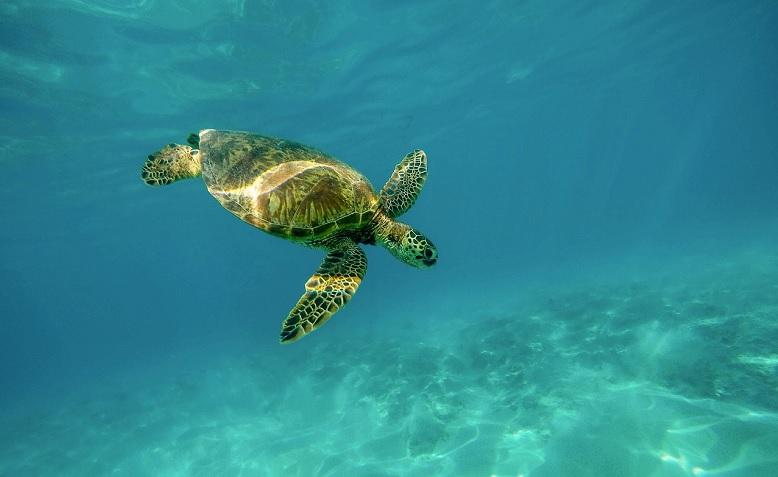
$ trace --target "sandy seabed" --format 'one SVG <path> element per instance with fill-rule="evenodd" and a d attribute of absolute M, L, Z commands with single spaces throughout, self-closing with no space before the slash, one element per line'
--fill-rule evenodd
<path fill-rule="evenodd" d="M 213 356 L 176 356 L 160 367 L 89 387 L 48 405 L 0 414 L 0 476 L 358 476 L 498 476 L 774 476 L 778 457 L 778 253 L 751 250 L 717 259 L 694 258 L 670 270 L 641 278 L 596 280 L 538 289 L 500 304 L 490 296 L 488 306 L 459 307 L 452 296 L 444 310 L 432 302 L 423 315 L 378 323 L 348 339 L 330 339 L 325 332 L 273 355 L 239 346 Z"/>

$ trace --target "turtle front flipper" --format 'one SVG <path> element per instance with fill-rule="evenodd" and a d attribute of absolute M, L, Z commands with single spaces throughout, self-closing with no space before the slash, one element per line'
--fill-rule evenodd
<path fill-rule="evenodd" d="M 320 326 L 341 308 L 348 303 L 360 284 L 366 272 L 367 264 L 366 256 L 362 249 L 351 239 L 342 239 L 333 246 L 318 269 L 305 285 L 306 291 L 283 323 L 280 339 L 281 343 L 287 343 L 297 340 Z"/>
<path fill-rule="evenodd" d="M 390 218 L 397 218 L 410 209 L 417 199 L 427 176 L 427 161 L 426 154 L 421 150 L 415 150 L 407 154 L 404 158 L 395 168 L 394 172 L 381 191 L 380 196 L 383 209 Z"/>

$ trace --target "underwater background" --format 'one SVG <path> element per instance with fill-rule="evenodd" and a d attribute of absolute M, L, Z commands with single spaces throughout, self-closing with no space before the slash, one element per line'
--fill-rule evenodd
<path fill-rule="evenodd" d="M 76 0 L 4 0 L 0 10 L 0 476 L 533 476 L 775 476 L 778 466 L 778 23 L 775 1 L 558 1 Z M 286 346 L 278 344 L 279 327 L 325 254 L 265 235 L 226 212 L 198 179 L 150 189 L 139 178 L 145 156 L 202 128 L 247 130 L 288 138 L 322 149 L 361 170 L 379 190 L 407 151 L 423 147 L 429 158 L 429 178 L 417 204 L 403 218 L 434 240 L 440 257 L 434 269 L 413 270 L 379 248 L 367 246 L 368 273 L 350 305 L 310 336 Z"/>

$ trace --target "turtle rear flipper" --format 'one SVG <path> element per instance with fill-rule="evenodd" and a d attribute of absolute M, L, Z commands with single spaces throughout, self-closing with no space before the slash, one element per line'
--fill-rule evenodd
<path fill-rule="evenodd" d="M 398 217 L 410 209 L 417 199 L 427 176 L 427 161 L 426 154 L 421 150 L 414 150 L 406 155 L 402 161 L 396 166 L 392 175 L 380 192 L 382 207 L 389 217 L 394 218 Z"/>
<path fill-rule="evenodd" d="M 364 252 L 352 239 L 342 239 L 331 249 L 318 269 L 305 285 L 306 291 L 283 323 L 280 339 L 281 343 L 287 343 L 297 340 L 317 328 L 348 303 L 360 284 L 366 272 L 367 260 Z"/>
<path fill-rule="evenodd" d="M 189 146 L 173 144 L 169 144 L 159 151 L 153 154 L 149 155 L 145 163 L 142 168 L 141 176 L 145 183 L 153 186 L 166 185 L 178 180 L 198 177 L 202 171 L 202 166 L 199 151 Z"/>

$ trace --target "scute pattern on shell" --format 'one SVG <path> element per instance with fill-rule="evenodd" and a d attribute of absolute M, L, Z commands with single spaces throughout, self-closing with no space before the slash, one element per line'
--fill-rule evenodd
<path fill-rule="evenodd" d="M 318 150 L 286 140 L 242 132 L 207 130 L 200 133 L 200 149 L 203 167 L 203 178 L 210 192 L 228 210 L 248 223 L 277 236 L 300 242 L 314 241 L 340 230 L 359 229 L 368 223 L 376 213 L 379 203 L 377 192 L 364 176 L 344 163 Z"/>

